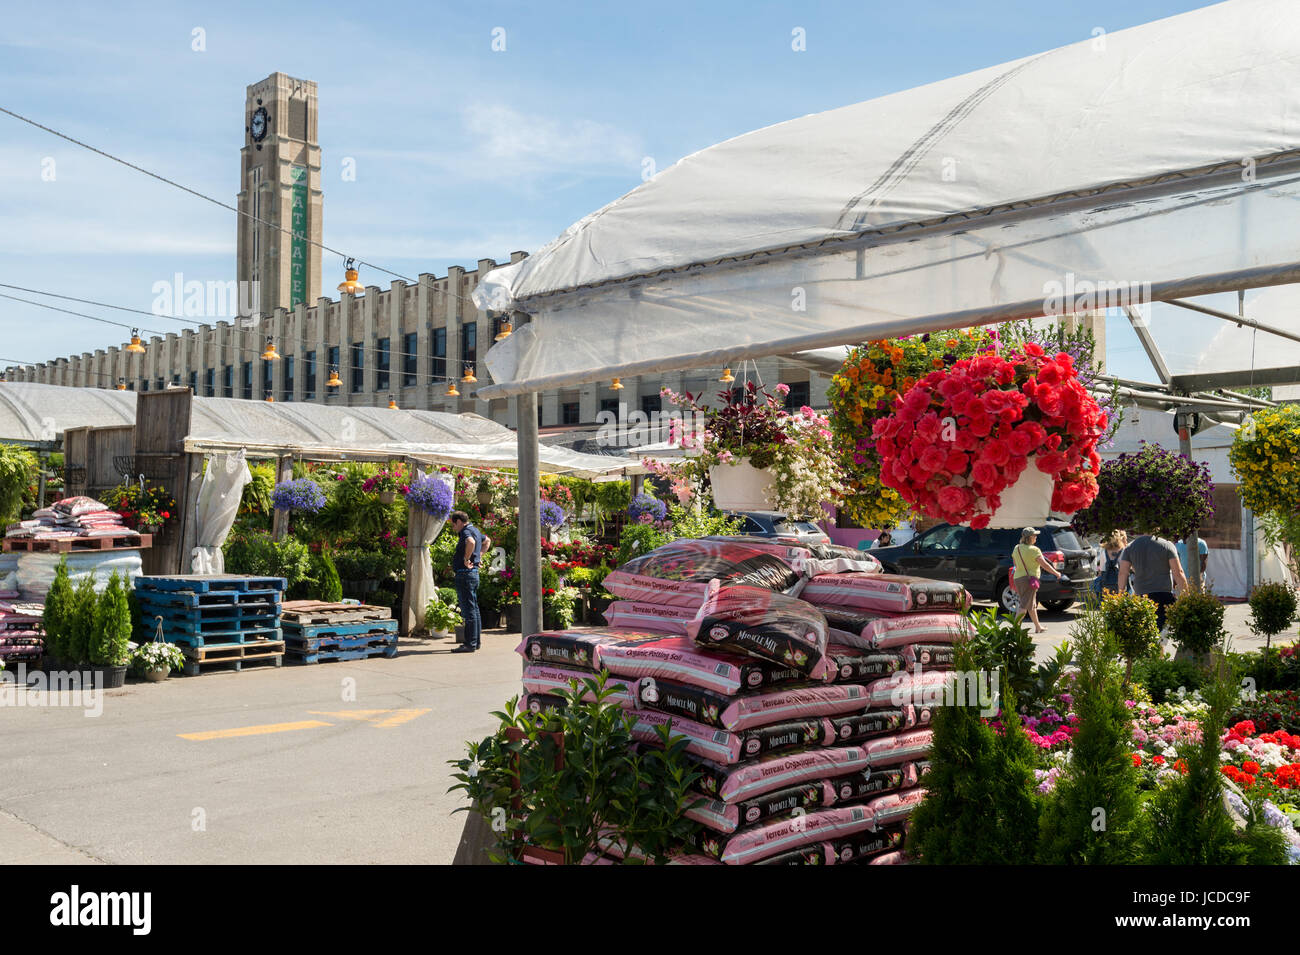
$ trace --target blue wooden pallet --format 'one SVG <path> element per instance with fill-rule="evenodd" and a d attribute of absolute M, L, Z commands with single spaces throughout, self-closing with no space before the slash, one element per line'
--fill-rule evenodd
<path fill-rule="evenodd" d="M 398 621 L 391 619 L 341 624 L 297 624 L 286 621 L 282 623 L 286 637 L 301 640 L 311 640 L 327 636 L 345 637 L 358 635 L 396 633 L 398 629 Z"/>
<path fill-rule="evenodd" d="M 164 628 L 163 636 L 166 642 L 193 648 L 216 645 L 233 645 L 254 643 L 264 640 L 281 640 L 283 635 L 279 628 L 249 628 L 238 630 L 199 632 L 181 632 Z M 146 632 L 147 628 L 137 628 L 137 639 L 141 641 L 153 639 L 154 631 Z"/>
<path fill-rule="evenodd" d="M 293 661 L 305 664 L 314 664 L 322 662 L 361 659 L 377 656 L 392 658 L 398 654 L 396 640 L 389 643 L 382 643 L 356 649 L 341 649 L 309 651 L 298 649 L 290 645 L 286 646 L 286 654 Z"/>
<path fill-rule="evenodd" d="M 287 588 L 287 579 L 278 577 L 261 577 L 241 575 L 159 575 L 136 577 L 136 588 L 163 591 L 191 591 L 197 593 L 209 593 L 215 591 L 248 591 L 258 589 L 269 589 L 283 591 Z"/>
<path fill-rule="evenodd" d="M 282 628 L 287 647 L 303 651 L 313 651 L 330 649 L 351 650 L 374 645 L 381 646 L 396 646 L 398 634 L 386 632 L 367 634 L 352 637 L 333 635 L 324 635 L 313 638 L 302 638 L 294 636 L 288 629 Z"/>
<path fill-rule="evenodd" d="M 255 589 L 244 591 L 222 591 L 199 593 L 188 591 L 168 591 L 137 587 L 135 593 L 139 602 L 161 607 L 176 607 L 197 609 L 222 608 L 257 603 L 273 602 L 279 605 L 281 592 L 274 589 Z"/>
<path fill-rule="evenodd" d="M 160 614 L 151 614 L 141 620 L 141 626 L 157 629 L 156 617 L 162 616 L 164 633 L 170 632 L 185 633 L 233 632 L 263 628 L 274 628 L 279 626 L 279 615 L 272 613 L 264 613 L 256 615 L 209 617 L 194 618 L 188 617 L 171 617 Z"/>
<path fill-rule="evenodd" d="M 183 647 L 186 659 L 183 671 L 186 676 L 194 676 L 214 666 L 229 667 L 238 672 L 246 665 L 272 663 L 277 668 L 281 666 L 284 653 L 284 644 L 280 641 L 259 641 L 250 643 L 211 644 L 203 647 Z"/>
<path fill-rule="evenodd" d="M 242 604 L 213 605 L 194 607 L 185 607 L 161 605 L 142 599 L 138 604 L 141 617 L 151 619 L 160 616 L 167 620 L 207 621 L 221 619 L 237 620 L 280 615 L 280 602 L 258 602 Z"/>

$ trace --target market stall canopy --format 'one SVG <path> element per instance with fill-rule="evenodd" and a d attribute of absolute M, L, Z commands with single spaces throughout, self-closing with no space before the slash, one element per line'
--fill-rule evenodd
<path fill-rule="evenodd" d="M 184 449 L 191 452 L 248 451 L 251 457 L 290 454 L 308 459 L 331 460 L 409 456 L 424 463 L 484 468 L 515 468 L 517 461 L 516 434 L 509 429 L 480 415 L 365 407 L 338 407 L 309 403 L 275 402 L 209 397 L 194 397 Z M 54 447 L 68 428 L 134 425 L 136 417 L 137 392 L 61 386 L 26 382 L 0 382 L 0 441 Z M 643 473 L 641 466 L 618 457 L 584 454 L 561 448 L 541 446 L 541 471 L 589 477 Z"/>
<path fill-rule="evenodd" d="M 1291 0 L 1234 0 L 890 96 L 764 128 L 693 154 L 578 223 L 535 255 L 490 273 L 473 293 L 480 307 L 527 312 L 531 319 L 486 355 L 494 383 L 478 394 L 493 397 L 672 369 L 732 365 L 742 358 L 793 353 L 870 339 L 1033 316 L 1300 281 L 1300 113 L 1293 100 L 1300 63 L 1300 5 Z"/>
<path fill-rule="evenodd" d="M 36 383 L 7 381 L 0 383 L 0 442 L 37 446 L 53 446 L 59 442 L 65 429 L 80 427 L 108 427 L 134 424 L 136 397 L 134 392 L 85 388 L 72 388 Z"/>

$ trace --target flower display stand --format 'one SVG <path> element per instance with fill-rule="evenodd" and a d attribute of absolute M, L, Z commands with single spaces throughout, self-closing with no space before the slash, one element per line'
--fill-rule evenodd
<path fill-rule="evenodd" d="M 773 491 L 774 478 L 770 471 L 757 469 L 744 460 L 734 464 L 713 466 L 709 469 L 709 473 L 715 507 L 723 511 L 762 511 L 771 509 L 770 499 Z"/>

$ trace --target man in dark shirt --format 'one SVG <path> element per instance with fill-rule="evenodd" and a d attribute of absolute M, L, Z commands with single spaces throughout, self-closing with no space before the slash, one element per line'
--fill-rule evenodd
<path fill-rule="evenodd" d="M 483 534 L 470 523 L 467 514 L 462 511 L 454 511 L 448 516 L 452 529 L 458 536 L 453 562 L 458 600 L 464 623 L 464 641 L 451 652 L 474 652 L 479 648 L 481 635 L 481 620 L 477 597 L 479 582 L 479 571 L 484 543 Z"/>
<path fill-rule="evenodd" d="M 1175 594 L 1187 590 L 1188 582 L 1181 565 L 1176 547 L 1172 542 L 1152 535 L 1142 535 L 1133 540 L 1119 555 L 1119 592 L 1124 593 L 1131 577 L 1136 595 L 1146 595 L 1155 602 L 1157 609 L 1157 627 L 1164 631 L 1167 607 L 1175 601 Z"/>

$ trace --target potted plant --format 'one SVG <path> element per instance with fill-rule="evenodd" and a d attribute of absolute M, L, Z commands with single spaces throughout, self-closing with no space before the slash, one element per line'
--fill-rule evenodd
<path fill-rule="evenodd" d="M 424 616 L 424 627 L 431 634 L 453 635 L 459 627 L 463 625 L 463 618 L 459 607 L 454 601 L 444 600 L 438 592 L 427 603 Z"/>
<path fill-rule="evenodd" d="M 1226 634 L 1223 627 L 1224 605 L 1208 590 L 1188 589 L 1177 598 L 1167 611 L 1167 619 L 1171 637 L 1179 648 L 1174 659 L 1190 659 L 1202 665 L 1208 664 L 1210 651 L 1221 645 Z"/>
<path fill-rule="evenodd" d="M 44 668 L 48 671 L 68 668 L 71 664 L 68 646 L 68 630 L 70 623 L 70 611 L 74 596 L 69 576 L 66 558 L 61 557 L 57 566 L 54 579 L 46 596 L 42 617 L 42 626 L 45 636 L 45 655 Z"/>
<path fill-rule="evenodd" d="M 796 413 L 787 413 L 782 404 L 790 390 L 786 384 L 775 385 L 775 395 L 749 381 L 745 386 L 718 394 L 721 405 L 715 409 L 701 404 L 696 395 L 663 389 L 661 395 L 684 410 L 684 420 L 701 423 L 692 431 L 675 419 L 670 426 L 669 442 L 699 453 L 679 465 L 651 468 L 654 473 L 672 482 L 680 500 L 694 496 L 689 487 L 711 486 L 714 505 L 721 510 L 781 510 L 793 519 L 822 514 L 822 503 L 832 500 L 839 490 L 841 476 L 838 464 L 826 451 L 831 437 L 828 420 L 806 406 Z"/>
<path fill-rule="evenodd" d="M 493 493 L 491 485 L 486 475 L 479 480 L 476 489 L 476 500 L 479 506 L 480 515 L 485 515 L 490 508 L 493 500 Z"/>
<path fill-rule="evenodd" d="M 542 500 L 539 505 L 539 519 L 545 537 L 549 540 L 553 532 L 564 524 L 566 517 L 560 505 L 548 500 Z"/>
<path fill-rule="evenodd" d="M 138 484 L 125 484 L 112 489 L 103 496 L 103 502 L 122 517 L 123 525 L 143 533 L 159 534 L 175 513 L 177 505 L 175 500 L 163 487 Z"/>
<path fill-rule="evenodd" d="M 88 661 L 97 673 L 102 674 L 104 688 L 115 688 L 123 686 L 130 658 L 129 645 L 132 631 L 132 623 L 126 585 L 115 570 L 111 575 L 103 593 L 94 601 L 93 628 L 88 635 Z"/>
<path fill-rule="evenodd" d="M 1207 465 L 1193 462 L 1179 453 L 1166 450 L 1154 444 L 1144 444 L 1136 454 L 1122 454 L 1102 464 L 1097 479 L 1097 494 L 1091 505 L 1075 513 L 1072 524 L 1083 534 L 1105 536 L 1117 530 L 1126 529 L 1133 534 L 1153 534 L 1173 540 L 1182 540 L 1207 523 L 1213 514 L 1213 486 Z"/>
<path fill-rule="evenodd" d="M 667 507 L 665 503 L 647 493 L 643 492 L 634 496 L 628 507 L 626 513 L 631 520 L 639 523 L 652 524 L 664 521 L 667 513 Z"/>
<path fill-rule="evenodd" d="M 579 595 L 576 587 L 563 586 L 556 588 L 543 588 L 543 615 L 544 627 L 549 630 L 563 630 L 571 628 L 574 624 Z"/>
<path fill-rule="evenodd" d="M 508 633 L 522 633 L 522 603 L 520 594 L 516 589 L 503 592 L 502 600 L 503 611 L 505 618 L 505 627 Z"/>
<path fill-rule="evenodd" d="M 177 645 L 154 639 L 137 647 L 131 654 L 131 664 L 134 670 L 148 682 L 160 682 L 166 680 L 173 670 L 178 671 L 182 670 L 185 662 L 183 653 Z"/>
<path fill-rule="evenodd" d="M 1022 526 L 1043 521 L 1051 511 L 1071 513 L 1093 502 L 1101 459 L 1094 448 L 1107 426 L 1107 417 L 1080 382 L 1071 356 L 1063 351 L 1049 357 L 1039 345 L 1030 342 L 1002 356 L 990 351 L 933 371 L 907 391 L 890 415 L 874 422 L 873 431 L 884 484 L 897 490 L 916 512 L 950 523 L 974 526 Z"/>
<path fill-rule="evenodd" d="M 383 469 L 362 482 L 362 490 L 366 493 L 376 493 L 381 503 L 386 504 L 391 504 L 395 502 L 397 494 L 406 485 L 405 474 L 400 471 L 391 471 L 387 469 Z"/>
<path fill-rule="evenodd" d="M 1251 611 L 1249 626 L 1255 635 L 1266 635 L 1266 648 L 1271 647 L 1271 637 L 1290 628 L 1297 612 L 1297 601 L 1295 591 L 1284 583 L 1278 582 L 1271 582 L 1258 585 L 1250 591 L 1248 600 Z"/>
<path fill-rule="evenodd" d="M 615 690 L 606 685 L 607 673 L 558 691 L 563 707 L 538 713 L 518 709 L 516 699 L 506 703 L 497 732 L 469 748 L 465 758 L 450 761 L 457 783 L 450 788 L 467 795 L 471 804 L 456 811 L 477 811 L 490 822 L 497 841 L 489 853 L 495 862 L 577 864 L 605 840 L 612 840 L 630 854 L 658 865 L 700 829 L 682 813 L 698 801 L 691 787 L 701 776 L 685 755 L 686 739 L 671 735 L 668 725 L 659 727 L 657 746 L 638 746 L 631 732 L 635 719 L 611 699 Z"/>
<path fill-rule="evenodd" d="M 1108 592 L 1104 595 L 1101 607 L 1103 624 L 1115 639 L 1116 646 L 1126 662 L 1125 683 L 1131 682 L 1134 661 L 1147 658 L 1157 653 L 1159 646 L 1156 605 L 1149 597 L 1128 593 L 1121 594 Z"/>
<path fill-rule="evenodd" d="M 454 496 L 452 488 L 440 478 L 428 475 L 417 479 L 409 484 L 405 493 L 407 503 L 438 519 L 445 519 L 453 508 Z"/>

